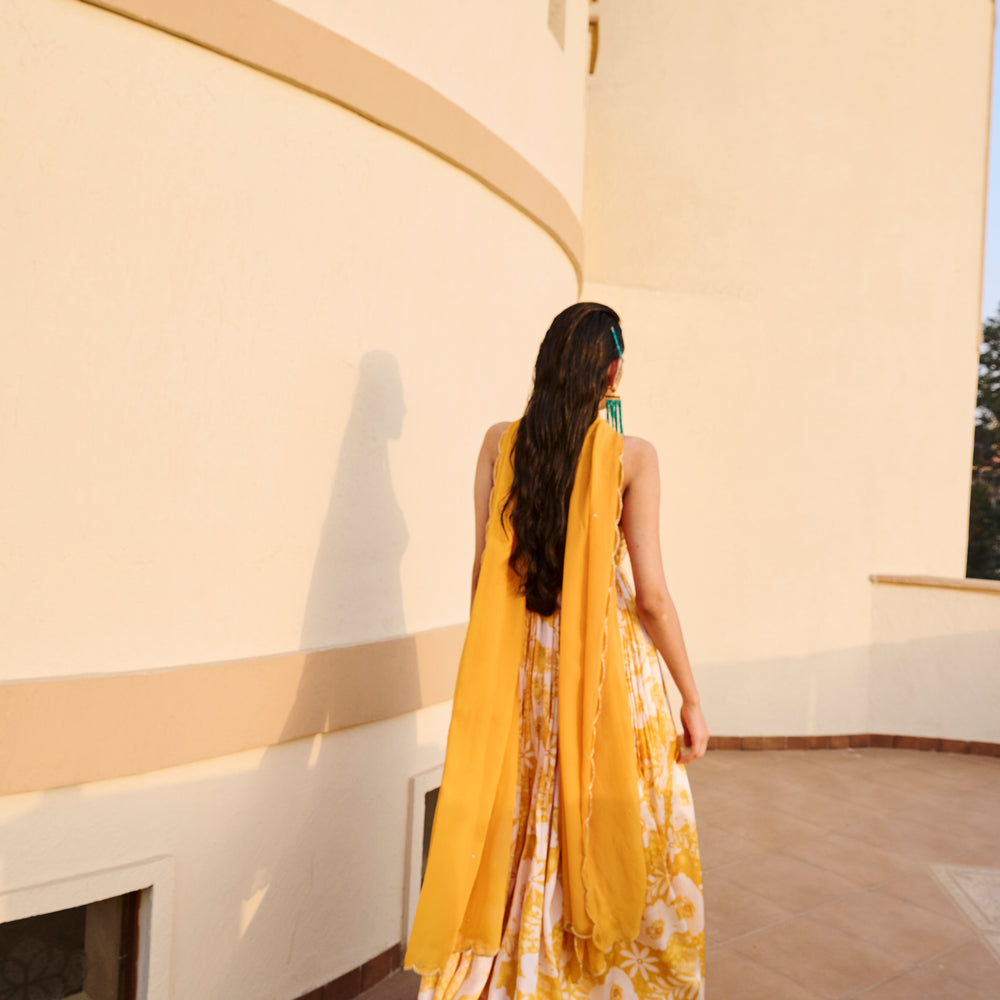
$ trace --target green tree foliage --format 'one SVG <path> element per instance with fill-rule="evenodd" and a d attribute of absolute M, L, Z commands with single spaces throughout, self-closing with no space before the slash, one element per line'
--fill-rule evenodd
<path fill-rule="evenodd" d="M 980 359 L 970 507 L 969 542 L 966 575 L 973 578 L 1000 579 L 1000 307 L 984 324 Z"/>

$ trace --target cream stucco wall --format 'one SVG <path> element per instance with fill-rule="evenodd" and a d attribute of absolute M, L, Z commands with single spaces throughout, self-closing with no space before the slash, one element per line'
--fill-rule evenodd
<path fill-rule="evenodd" d="M 0 797 L 0 920 L 4 893 L 156 858 L 166 858 L 172 878 L 171 932 L 153 940 L 153 949 L 168 948 L 172 997 L 183 1000 L 292 1000 L 368 959 L 401 940 L 408 777 L 441 763 L 440 734 L 448 723 L 449 702 L 405 718 L 150 774 L 41 793 Z"/>
<path fill-rule="evenodd" d="M 76 0 L 11 0 L 0 8 L 0 91 L 13 96 L 0 110 L 6 156 L 0 196 L 0 302 L 0 448 L 6 457 L 0 540 L 0 682 L 126 674 L 382 640 L 455 625 L 467 618 L 474 466 L 484 427 L 521 411 L 538 339 L 552 315 L 578 294 L 573 262 L 556 239 L 508 200 L 442 157 L 329 101 L 188 42 Z M 449 703 L 374 724 L 139 776 L 0 798 L 0 890 L 29 900 L 39 886 L 157 857 L 172 870 L 171 995 L 188 1000 L 290 1000 L 364 962 L 401 939 L 408 778 L 442 762 Z M 581 143 L 582 71 L 565 116 Z M 253 701 L 236 686 L 218 710 L 237 714 Z M 555 158 L 525 143 L 553 174 Z M 92 735 L 104 745 L 117 739 L 111 726 Z M 181 731 L 190 722 L 182 710 L 167 721 Z"/>
<path fill-rule="evenodd" d="M 336 106 L 197 47 L 72 0 L 4 5 L 4 91 L 19 95 L 0 111 L 11 151 L 2 190 L 4 338 L 2 415 L 8 491 L 2 523 L 3 675 L 15 678 L 144 669 L 379 639 L 459 622 L 467 615 L 471 475 L 484 426 L 520 410 L 540 329 L 577 292 L 571 264 L 550 236 L 496 194 L 434 155 Z"/>
<path fill-rule="evenodd" d="M 876 582 L 873 586 L 872 617 L 873 643 L 870 695 L 873 732 L 919 735 L 961 740 L 1000 743 L 1000 599 L 1000 584 L 985 584 L 981 590 L 957 589 L 945 586 L 918 586 Z"/>
<path fill-rule="evenodd" d="M 668 576 L 678 595 L 714 731 L 744 735 L 867 731 L 871 571 L 961 576 L 964 569 L 978 322 L 993 5 L 988 3 L 740 3 L 666 4 L 638 1 L 602 9 L 600 60 L 590 85 L 584 212 L 586 297 L 606 300 L 621 312 L 629 357 L 623 394 L 627 428 L 658 443 L 664 484 L 663 517 Z"/>
<path fill-rule="evenodd" d="M 421 3 L 387 0 L 374 4 L 360 0 L 342 0 L 334 5 L 324 0 L 284 0 L 284 5 L 330 27 L 420 78 L 467 110 L 529 159 L 561 190 L 575 210 L 581 209 L 585 112 L 582 84 L 590 51 L 587 18 L 588 0 L 557 0 L 565 8 L 563 42 L 549 27 L 549 10 L 554 0 L 491 0 L 471 4 L 456 0 L 425 0 Z"/>

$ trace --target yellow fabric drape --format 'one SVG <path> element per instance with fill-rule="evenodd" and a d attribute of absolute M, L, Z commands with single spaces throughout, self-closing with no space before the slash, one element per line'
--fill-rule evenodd
<path fill-rule="evenodd" d="M 604 968 L 604 954 L 618 941 L 637 937 L 645 897 L 646 877 L 638 802 L 638 778 L 620 638 L 615 622 L 613 579 L 620 504 L 622 438 L 599 418 L 589 429 L 580 453 L 569 508 L 560 620 L 558 739 L 564 923 L 578 940 L 577 959 L 596 973 Z M 479 579 L 458 674 L 445 765 L 424 882 L 404 964 L 427 976 L 441 969 L 451 953 L 469 950 L 488 956 L 499 951 L 508 885 L 519 737 L 518 672 L 524 652 L 526 606 L 517 575 L 508 567 L 512 538 L 500 515 L 513 478 L 512 455 L 518 424 L 514 422 L 501 439 Z"/>

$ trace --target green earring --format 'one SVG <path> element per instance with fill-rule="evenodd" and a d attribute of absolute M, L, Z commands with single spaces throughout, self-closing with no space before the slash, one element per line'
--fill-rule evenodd
<path fill-rule="evenodd" d="M 606 398 L 606 418 L 608 422 L 618 433 L 623 434 L 622 411 L 620 398 L 616 396 Z"/>
<path fill-rule="evenodd" d="M 606 398 L 606 418 L 608 422 L 619 434 L 623 434 L 623 427 L 621 399 L 614 393 Z M 619 359 L 623 356 L 622 346 L 616 328 L 612 324 L 611 332 Z"/>

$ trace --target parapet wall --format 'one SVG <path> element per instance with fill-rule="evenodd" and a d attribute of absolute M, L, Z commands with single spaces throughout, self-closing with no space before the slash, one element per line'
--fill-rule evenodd
<path fill-rule="evenodd" d="M 874 576 L 872 611 L 873 644 L 869 691 L 871 731 L 1000 744 L 1000 582 L 909 577 Z"/>

